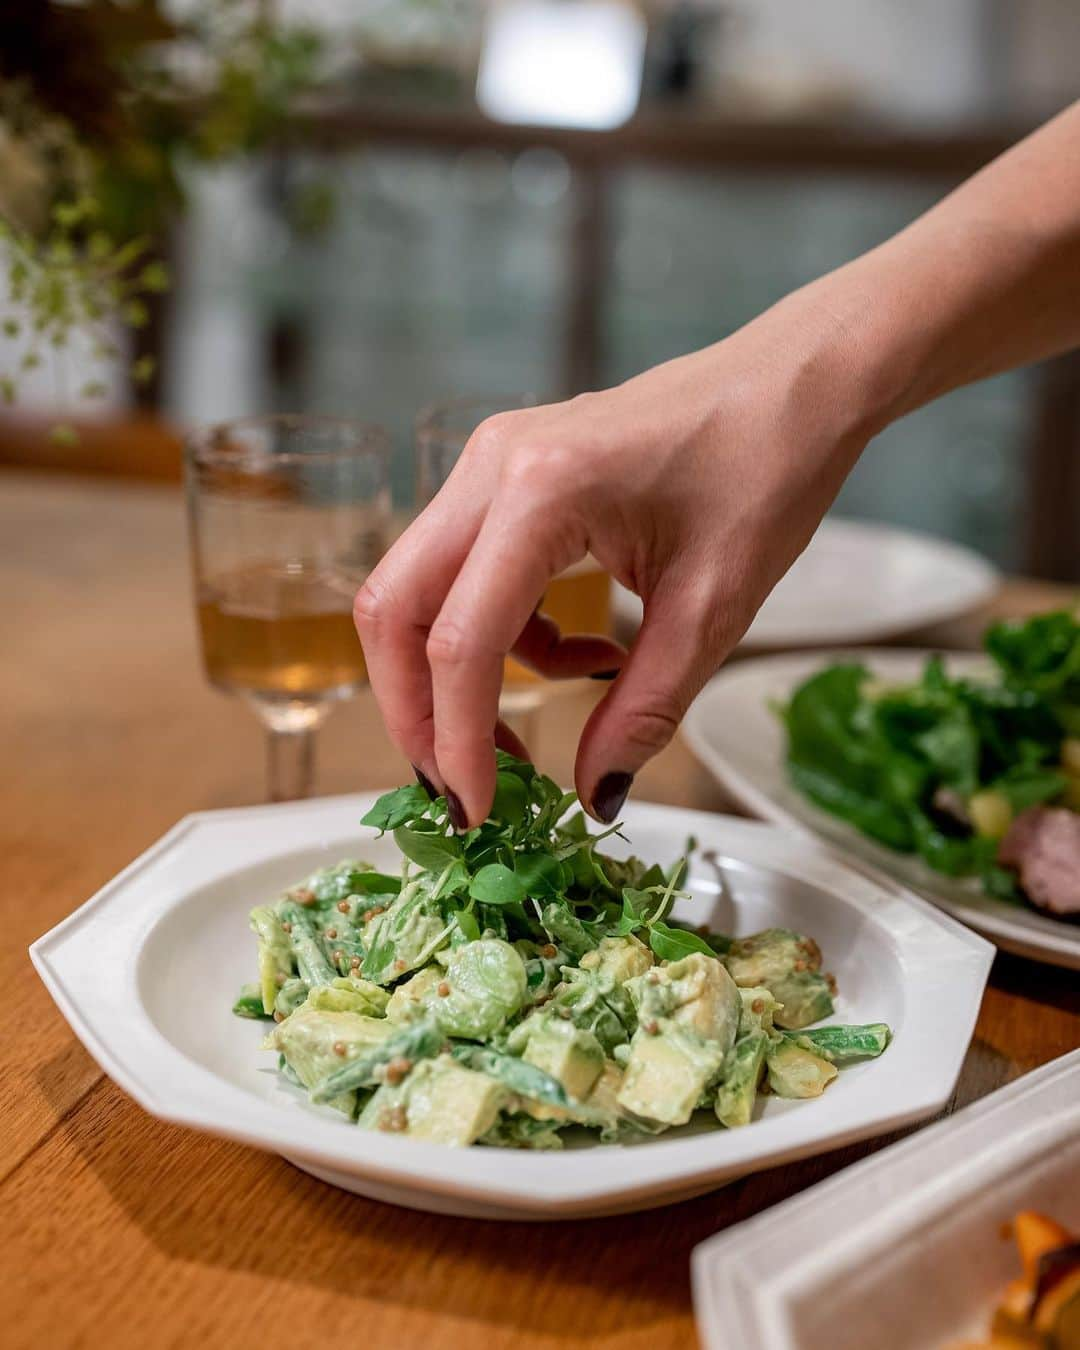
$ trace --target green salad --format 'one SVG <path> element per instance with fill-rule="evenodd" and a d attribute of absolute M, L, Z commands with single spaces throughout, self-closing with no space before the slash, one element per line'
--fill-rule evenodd
<path fill-rule="evenodd" d="M 918 854 L 932 868 L 949 876 L 978 877 L 987 892 L 1001 898 L 1024 899 L 1062 917 L 1080 911 L 1080 622 L 1073 612 L 1059 611 L 1020 622 L 995 624 L 984 637 L 993 672 L 988 679 L 952 677 L 940 657 L 928 660 L 920 680 L 900 687 L 883 684 L 862 664 L 830 664 L 799 687 L 781 712 L 787 733 L 787 765 L 792 783 L 814 802 L 893 850 Z"/>
<path fill-rule="evenodd" d="M 812 938 L 778 927 L 739 939 L 693 929 L 669 917 L 687 871 L 687 857 L 668 867 L 606 856 L 597 846 L 618 828 L 590 835 L 575 798 L 528 764 L 500 752 L 494 806 L 485 824 L 458 835 L 450 828 L 445 801 L 411 785 L 381 796 L 362 823 L 392 834 L 404 860 L 398 876 L 350 860 L 320 870 L 275 901 L 252 910 L 251 925 L 258 939 L 258 981 L 245 987 L 233 1008 L 242 1017 L 274 1019 L 263 1048 L 277 1053 L 279 1071 L 317 1103 L 335 1108 L 361 1126 L 448 1144 L 558 1149 L 568 1130 L 592 1130 L 603 1142 L 683 1125 L 700 1109 L 729 1129 L 750 1123 L 759 1091 L 795 1099 L 819 1096 L 846 1061 L 880 1055 L 891 1037 L 886 1025 L 810 1027 L 832 1013 L 835 985 Z"/>

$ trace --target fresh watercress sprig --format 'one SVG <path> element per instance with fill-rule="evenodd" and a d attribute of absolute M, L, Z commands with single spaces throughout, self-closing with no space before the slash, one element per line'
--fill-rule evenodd
<path fill-rule="evenodd" d="M 528 763 L 499 751 L 493 806 L 484 824 L 457 835 L 451 828 L 444 797 L 431 798 L 418 784 L 400 788 L 379 797 L 362 822 L 392 836 L 406 860 L 431 875 L 427 890 L 449 921 L 455 919 L 464 937 L 475 940 L 486 925 L 543 943 L 554 931 L 571 932 L 578 946 L 593 946 L 604 936 L 622 936 L 639 931 L 654 945 L 687 944 L 686 935 L 663 924 L 686 873 L 685 856 L 666 871 L 655 864 L 647 868 L 635 859 L 617 860 L 598 853 L 598 844 L 619 832 L 619 824 L 592 835 L 582 811 L 570 814 L 578 799 Z"/>

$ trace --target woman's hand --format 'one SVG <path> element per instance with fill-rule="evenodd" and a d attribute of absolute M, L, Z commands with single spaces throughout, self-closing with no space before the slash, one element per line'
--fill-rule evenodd
<path fill-rule="evenodd" d="M 497 709 L 506 653 L 554 678 L 621 671 L 583 729 L 575 779 L 582 802 L 602 822 L 615 818 L 636 771 L 670 740 L 690 702 L 745 631 L 767 593 L 806 545 L 866 437 L 837 394 L 843 383 L 794 299 L 716 347 L 670 362 L 619 387 L 557 404 L 501 414 L 479 426 L 440 493 L 381 561 L 357 596 L 355 614 L 373 688 L 391 736 L 420 772 L 445 792 L 458 827 L 482 822 L 493 799 Z M 588 554 L 644 600 L 644 623 L 630 653 L 604 637 L 566 637 L 536 609 L 551 578 Z"/>
<path fill-rule="evenodd" d="M 493 749 L 504 655 L 509 651 L 545 675 L 557 677 L 622 669 L 583 731 L 575 770 L 578 793 L 595 817 L 613 820 L 638 768 L 669 740 L 692 698 L 741 636 L 764 598 L 806 544 L 869 435 L 892 419 L 959 385 L 1080 343 L 1080 108 L 1078 103 L 993 163 L 889 242 L 790 297 L 719 345 L 668 363 L 611 390 L 551 406 L 501 415 L 480 426 L 438 497 L 382 560 L 356 598 L 356 619 L 375 692 L 392 737 L 424 775 L 445 790 L 455 825 L 479 824 L 492 804 L 495 776 Z M 629 655 L 604 638 L 566 638 L 535 611 L 549 579 L 588 553 L 645 601 L 644 625 Z"/>

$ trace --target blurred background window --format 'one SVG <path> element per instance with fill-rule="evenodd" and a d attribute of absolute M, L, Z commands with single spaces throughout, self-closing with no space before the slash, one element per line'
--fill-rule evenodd
<path fill-rule="evenodd" d="M 103 366 L 80 334 L 18 375 L 13 419 L 44 411 L 70 421 L 121 416 L 135 398 L 181 425 L 283 409 L 357 415 L 389 426 L 397 445 L 395 497 L 409 505 L 411 422 L 421 406 L 450 396 L 521 390 L 554 395 L 610 383 L 729 333 L 788 291 L 889 237 L 997 151 L 1078 94 L 1080 8 L 1068 0 L 957 0 L 946 6 L 931 0 L 817 0 L 811 7 L 770 0 L 712 3 L 531 0 L 491 10 L 479 0 L 380 0 L 210 6 L 244 28 L 245 49 L 206 36 L 205 6 L 177 1 L 151 8 L 176 30 L 156 35 L 160 60 L 183 91 L 203 81 L 205 101 L 188 100 L 197 128 L 168 150 L 179 205 L 161 216 L 156 241 L 171 277 L 168 292 L 143 296 L 150 322 L 136 331 L 104 318 L 111 358 Z M 1076 578 L 1080 494 L 1077 359 L 1069 359 L 964 389 L 889 429 L 873 443 L 839 498 L 838 512 L 926 529 L 972 544 L 1008 568 Z M 492 98 L 543 27 L 564 13 L 567 43 L 593 41 L 611 57 L 615 93 L 606 112 Z M 0 118 L 4 216 L 33 196 L 34 164 L 21 166 L 17 120 Z M 41 73 L 23 68 L 50 46 L 11 51 L 5 37 L 4 79 L 37 93 Z M 62 11 L 116 18 L 123 6 L 34 5 L 42 33 Z M 49 104 L 71 117 L 61 63 L 54 62 Z M 143 392 L 124 374 L 142 358 Z"/>

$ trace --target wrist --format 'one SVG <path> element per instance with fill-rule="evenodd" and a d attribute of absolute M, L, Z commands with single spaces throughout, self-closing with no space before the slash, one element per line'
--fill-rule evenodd
<path fill-rule="evenodd" d="M 913 406 L 913 372 L 918 366 L 918 356 L 911 350 L 904 350 L 903 333 L 877 289 L 865 284 L 859 267 L 854 264 L 791 293 L 764 316 L 778 321 L 777 336 L 784 345 L 790 366 L 788 380 L 801 418 L 816 412 L 824 421 L 826 434 L 841 448 L 852 445 L 857 455 L 868 441 Z"/>

